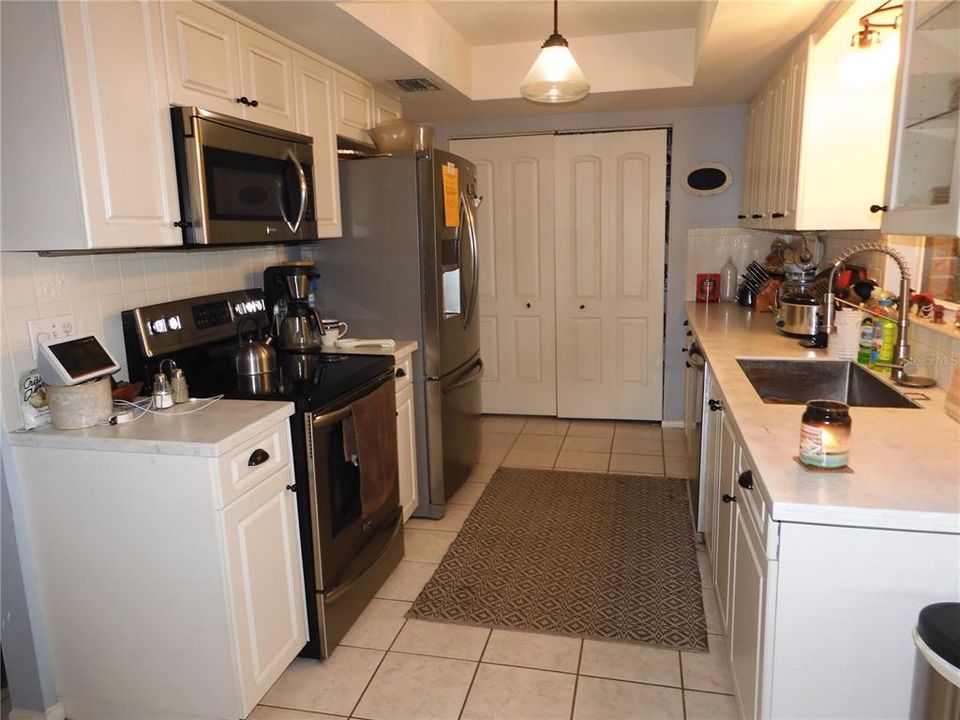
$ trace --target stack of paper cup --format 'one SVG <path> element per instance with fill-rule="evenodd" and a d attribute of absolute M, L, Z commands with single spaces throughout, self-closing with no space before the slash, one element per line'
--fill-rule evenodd
<path fill-rule="evenodd" d="M 836 311 L 835 318 L 836 332 L 829 336 L 828 345 L 828 356 L 834 359 L 845 360 L 856 360 L 858 354 L 861 326 L 865 314 L 862 310 L 844 309 Z"/>

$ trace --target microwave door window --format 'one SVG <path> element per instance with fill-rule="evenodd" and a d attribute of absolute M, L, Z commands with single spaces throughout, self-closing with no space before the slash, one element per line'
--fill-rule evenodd
<path fill-rule="evenodd" d="M 289 203 L 290 193 L 287 189 L 288 162 L 282 160 L 225 150 L 208 146 L 204 148 L 204 156 L 208 212 L 211 220 L 232 221 L 237 220 L 284 221 L 299 209 L 299 205 Z"/>

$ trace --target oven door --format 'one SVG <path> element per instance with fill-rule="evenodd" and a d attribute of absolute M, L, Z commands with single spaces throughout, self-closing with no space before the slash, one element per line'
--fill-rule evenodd
<path fill-rule="evenodd" d="M 299 240 L 317 237 L 313 203 L 312 147 L 308 138 L 200 111 L 175 123 L 175 133 L 183 132 L 177 159 L 182 211 L 189 224 L 184 229 L 187 242 L 198 244 L 213 244 Z"/>
<path fill-rule="evenodd" d="M 344 449 L 345 420 L 351 415 L 350 403 L 388 383 L 393 384 L 392 372 L 388 372 L 357 391 L 352 398 L 345 398 L 341 407 L 312 416 L 307 432 L 311 437 L 310 454 L 308 458 L 314 566 L 322 652 L 325 658 L 338 643 L 403 556 L 402 519 L 398 483 L 394 483 L 388 498 L 379 509 L 364 520 L 362 511 L 359 467 L 345 458 Z M 395 418 L 391 432 L 396 433 Z"/>

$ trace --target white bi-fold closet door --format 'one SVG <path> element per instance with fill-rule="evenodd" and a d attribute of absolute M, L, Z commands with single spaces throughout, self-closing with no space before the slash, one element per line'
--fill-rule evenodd
<path fill-rule="evenodd" d="M 478 164 L 479 193 L 486 197 L 479 218 L 481 247 L 481 353 L 488 371 L 483 386 L 483 412 L 545 414 L 566 417 L 660 420 L 662 416 L 663 311 L 666 186 L 666 129 L 620 132 L 492 138 L 451 141 L 450 150 Z"/>

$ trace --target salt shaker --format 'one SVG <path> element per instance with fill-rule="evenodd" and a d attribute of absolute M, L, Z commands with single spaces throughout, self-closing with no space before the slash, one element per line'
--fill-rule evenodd
<path fill-rule="evenodd" d="M 174 404 L 180 404 L 188 402 L 189 398 L 189 391 L 184 372 L 181 368 L 174 368 L 171 373 L 171 391 Z"/>
<path fill-rule="evenodd" d="M 169 382 L 166 375 L 162 372 L 154 375 L 153 384 L 153 398 L 155 409 L 164 409 L 172 407 L 174 401 Z"/>

